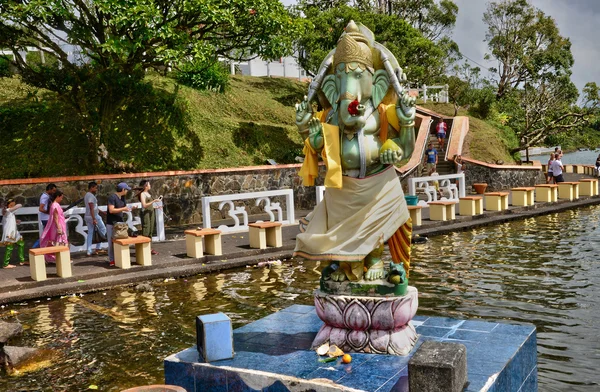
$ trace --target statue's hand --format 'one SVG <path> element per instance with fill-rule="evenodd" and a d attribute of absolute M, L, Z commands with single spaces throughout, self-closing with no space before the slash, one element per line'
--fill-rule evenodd
<path fill-rule="evenodd" d="M 308 132 L 309 128 L 309 123 L 313 117 L 313 110 L 312 106 L 308 101 L 307 97 L 306 95 L 301 103 L 296 104 L 296 124 L 300 133 L 304 133 Z"/>
<path fill-rule="evenodd" d="M 396 150 L 388 149 L 380 153 L 380 162 L 383 164 L 394 164 L 402 159 L 403 155 L 402 151 L 400 150 Z"/>
<path fill-rule="evenodd" d="M 416 97 L 412 97 L 405 91 L 403 95 L 399 99 L 396 106 L 396 111 L 401 125 L 413 125 L 416 113 Z"/>
<path fill-rule="evenodd" d="M 308 130 L 308 136 L 309 142 L 314 149 L 318 151 L 322 149 L 324 145 L 323 132 L 323 126 L 319 119 L 315 117 L 309 119 L 307 126 Z"/>

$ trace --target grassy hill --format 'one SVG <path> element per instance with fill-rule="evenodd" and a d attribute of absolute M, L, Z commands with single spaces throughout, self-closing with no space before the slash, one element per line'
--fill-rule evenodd
<path fill-rule="evenodd" d="M 202 91 L 178 85 L 172 79 L 152 74 L 147 78 L 150 85 L 137 96 L 133 104 L 120 108 L 111 131 L 104 141 L 112 158 L 132 166 L 134 171 L 179 170 L 234 167 L 265 164 L 268 158 L 280 163 L 294 163 L 294 157 L 301 153 L 302 141 L 294 124 L 294 105 L 306 93 L 307 85 L 294 80 L 236 76 L 232 78 L 230 89 L 224 94 Z M 56 99 L 53 93 L 33 88 L 20 82 L 19 78 L 0 78 L 0 128 L 2 136 L 0 147 L 0 178 L 14 178 L 88 174 L 87 145 L 76 120 L 77 116 L 71 109 Z"/>
<path fill-rule="evenodd" d="M 120 162 L 124 162 L 136 172 L 149 171 L 223 168 L 265 164 L 268 158 L 280 163 L 293 163 L 295 156 L 301 154 L 302 142 L 294 124 L 294 104 L 306 94 L 308 85 L 292 79 L 234 76 L 228 91 L 224 94 L 202 91 L 178 85 L 171 78 L 153 75 L 147 77 L 148 85 L 140 91 L 133 104 L 120 108 L 113 123 L 113 128 L 104 140 L 111 157 Z M 16 78 L 0 78 L 0 179 L 15 178 L 92 174 L 87 158 L 87 143 L 72 109 L 60 102 L 53 93 L 23 84 Z M 463 155 L 486 161 L 502 160 L 511 162 L 502 133 L 484 121 L 471 117 L 470 128 Z M 453 115 L 452 105 L 428 104 L 427 108 L 448 115 Z"/>

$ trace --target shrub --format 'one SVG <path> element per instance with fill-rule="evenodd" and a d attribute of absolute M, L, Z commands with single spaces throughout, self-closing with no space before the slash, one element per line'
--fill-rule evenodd
<path fill-rule="evenodd" d="M 9 61 L 5 58 L 0 57 L 0 77 L 9 77 L 11 73 L 10 72 L 10 68 Z"/>
<path fill-rule="evenodd" d="M 229 84 L 229 72 L 225 66 L 218 62 L 209 65 L 198 61 L 184 64 L 179 71 L 175 72 L 175 79 L 181 84 L 200 90 L 204 90 L 220 92 L 224 92 L 227 88 Z"/>
<path fill-rule="evenodd" d="M 28 52 L 26 55 L 26 60 L 28 64 L 34 64 L 38 66 L 44 66 L 54 68 L 58 66 L 58 60 L 56 56 L 52 54 L 44 53 L 44 63 L 42 63 L 41 58 L 40 51 L 34 52 Z"/>

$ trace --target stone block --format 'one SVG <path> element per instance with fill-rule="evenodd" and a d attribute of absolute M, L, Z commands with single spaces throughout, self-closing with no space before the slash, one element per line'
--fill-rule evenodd
<path fill-rule="evenodd" d="M 22 324 L 18 323 L 11 323 L 0 321 L 0 345 L 6 343 L 10 339 L 21 334 L 23 330 Z"/>
<path fill-rule="evenodd" d="M 463 390 L 467 380 L 467 366 L 466 347 L 462 344 L 446 342 L 426 341 L 418 348 L 408 364 L 409 390 L 423 392 L 459 392 Z"/>
<path fill-rule="evenodd" d="M 223 313 L 215 313 L 196 317 L 197 346 L 198 352 L 205 362 L 210 362 L 233 358 L 234 353 L 233 348 L 233 333 L 231 321 L 229 317 Z"/>

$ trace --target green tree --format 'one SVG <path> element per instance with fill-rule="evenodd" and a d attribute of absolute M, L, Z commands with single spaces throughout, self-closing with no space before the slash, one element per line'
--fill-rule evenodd
<path fill-rule="evenodd" d="M 404 20 L 421 32 L 424 37 L 433 41 L 437 41 L 445 37 L 449 37 L 455 25 L 459 9 L 455 2 L 451 0 L 388 0 L 388 8 L 391 15 L 396 15 Z"/>
<path fill-rule="evenodd" d="M 495 59 L 498 63 L 498 67 L 491 70 L 496 73 L 497 95 L 498 100 L 503 97 L 513 89 L 541 78 L 548 79 L 554 76 L 569 74 L 573 63 L 570 39 L 561 36 L 554 20 L 532 5 L 526 0 L 503 0 L 489 3 L 482 19 L 488 27 L 485 39 L 490 51 L 485 57 Z"/>
<path fill-rule="evenodd" d="M 426 83 L 432 83 L 439 79 L 445 72 L 447 65 L 449 47 L 434 42 L 422 36 L 420 32 L 398 17 L 366 11 L 344 5 L 323 10 L 311 3 L 301 2 L 297 11 L 303 13 L 312 26 L 301 35 L 298 41 L 299 64 L 310 74 L 314 74 L 318 69 L 321 62 L 325 57 L 336 45 L 339 37 L 350 20 L 363 23 L 374 33 L 376 40 L 388 48 L 396 57 L 411 82 Z"/>
<path fill-rule="evenodd" d="M 538 145 L 559 135 L 587 126 L 591 116 L 596 113 L 600 99 L 598 86 L 594 83 L 588 83 L 583 90 L 582 102 L 577 103 L 579 93 L 575 85 L 570 80 L 566 75 L 559 78 L 541 79 L 534 84 L 527 84 L 521 89 L 514 90 L 500 102 L 501 109 L 509 115 L 508 126 L 512 128 L 519 144 L 510 150 L 512 154 L 526 148 Z"/>
<path fill-rule="evenodd" d="M 164 69 L 193 59 L 210 65 L 220 57 L 242 60 L 260 56 L 266 59 L 274 59 L 291 52 L 293 40 L 301 26 L 277 0 L 135 0 L 1 0 L 0 5 L 0 47 L 10 48 L 17 58 L 13 63 L 19 70 L 25 82 L 56 92 L 60 98 L 74 108 L 81 120 L 82 131 L 88 142 L 89 164 L 93 166 L 109 162 L 106 143 L 111 132 L 118 108 L 126 105 L 143 81 L 147 69 Z M 58 66 L 31 65 L 21 56 L 26 47 L 35 47 L 58 60 Z M 77 59 L 69 54 L 74 50 L 81 51 Z"/>

